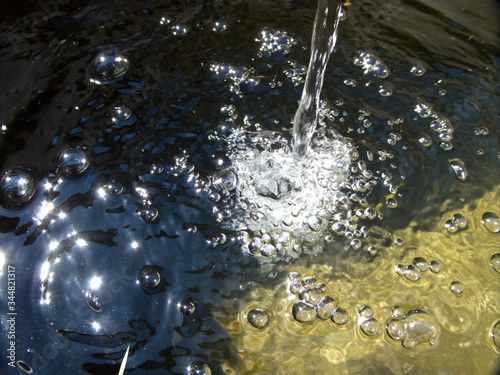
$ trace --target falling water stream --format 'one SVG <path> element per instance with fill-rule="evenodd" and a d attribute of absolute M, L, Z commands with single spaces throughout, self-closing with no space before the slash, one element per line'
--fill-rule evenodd
<path fill-rule="evenodd" d="M 298 155 L 303 156 L 305 155 L 317 124 L 318 113 L 320 106 L 320 98 L 325 72 L 330 55 L 336 43 L 338 30 L 342 7 L 338 1 L 319 0 L 314 24 L 311 45 L 311 56 L 308 67 L 304 87 L 298 108 L 293 120 L 294 150 Z"/>
<path fill-rule="evenodd" d="M 434 2 L 427 0 L 291 1 L 247 0 L 51 1 L 18 3 L 2 2 L 0 16 L 0 348 L 0 374 L 116 374 L 129 347 L 125 374 L 150 374 L 495 374 L 499 370 L 500 339 L 500 188 L 498 7 L 493 0 Z"/>

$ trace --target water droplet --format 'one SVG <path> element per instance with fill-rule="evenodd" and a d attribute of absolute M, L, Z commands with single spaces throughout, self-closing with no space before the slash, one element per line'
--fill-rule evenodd
<path fill-rule="evenodd" d="M 91 78 L 91 82 L 98 84 L 107 84 L 113 82 L 124 75 L 129 69 L 130 65 L 128 59 L 120 53 L 116 51 L 106 51 L 97 55 L 93 60 L 91 70 L 93 78 Z"/>
<path fill-rule="evenodd" d="M 452 281 L 450 285 L 450 290 L 455 294 L 459 295 L 463 293 L 464 291 L 464 284 L 459 281 Z"/>
<path fill-rule="evenodd" d="M 89 291 L 87 292 L 86 292 L 85 296 L 87 300 L 87 303 L 94 311 L 99 312 L 101 311 L 101 303 L 98 297 L 93 292 Z"/>
<path fill-rule="evenodd" d="M 339 325 L 343 325 L 347 323 L 349 319 L 349 315 L 348 314 L 345 310 L 341 308 L 337 308 L 335 311 L 333 316 L 332 317 L 332 321 L 337 324 Z"/>
<path fill-rule="evenodd" d="M 417 257 L 413 259 L 413 265 L 421 272 L 423 272 L 427 270 L 429 266 L 429 265 L 426 259 L 421 257 Z"/>
<path fill-rule="evenodd" d="M 390 338 L 394 340 L 398 340 L 399 341 L 403 339 L 404 335 L 404 322 L 398 319 L 392 319 L 388 321 L 386 328 L 387 333 Z"/>
<path fill-rule="evenodd" d="M 495 253 L 497 254 L 493 254 L 490 259 L 490 264 L 494 271 L 495 271 L 498 273 L 500 273 L 500 253 Z"/>
<path fill-rule="evenodd" d="M 0 179 L 0 206 L 11 209 L 21 208 L 29 202 L 35 194 L 36 188 L 35 174 L 33 169 L 22 167 L 18 167 L 8 170 L 3 173 Z"/>
<path fill-rule="evenodd" d="M 449 162 L 452 169 L 458 179 L 463 181 L 467 179 L 468 173 L 464 162 L 459 159 L 450 159 Z"/>
<path fill-rule="evenodd" d="M 145 288 L 150 290 L 155 288 L 160 284 L 161 278 L 158 267 L 151 265 L 145 265 L 140 271 L 138 275 L 137 279 L 141 286 Z"/>
<path fill-rule="evenodd" d="M 492 329 L 491 334 L 492 340 L 495 346 L 499 349 L 500 349 L 500 321 L 497 321 L 494 325 Z"/>
<path fill-rule="evenodd" d="M 293 305 L 292 312 L 293 316 L 298 322 L 305 323 L 314 321 L 316 318 L 316 311 L 314 305 L 308 302 L 302 300 L 297 302 Z"/>
<path fill-rule="evenodd" d="M 124 105 L 118 105 L 120 106 L 115 106 L 112 112 L 112 120 L 115 122 L 121 121 L 125 121 L 131 117 L 132 113 L 131 109 L 128 106 Z"/>
<path fill-rule="evenodd" d="M 56 166 L 57 173 L 58 173 L 65 177 L 70 178 L 76 178 L 85 171 L 88 167 L 90 163 L 90 152 L 89 148 L 83 145 L 73 145 L 75 146 L 70 146 L 63 150 L 59 155 L 57 159 Z"/>
<path fill-rule="evenodd" d="M 248 322 L 254 327 L 260 329 L 265 328 L 268 324 L 269 320 L 269 316 L 268 315 L 264 310 L 259 308 L 255 308 L 255 309 L 250 310 L 247 315 Z"/>
<path fill-rule="evenodd" d="M 429 263 L 429 269 L 434 273 L 439 273 L 441 270 L 441 266 L 439 262 L 435 260 L 434 260 Z"/>
<path fill-rule="evenodd" d="M 207 363 L 200 361 L 194 361 L 188 368 L 188 375 L 211 375 L 212 373 L 211 369 Z"/>
<path fill-rule="evenodd" d="M 419 280 L 421 276 L 421 274 L 419 270 L 415 267 L 413 265 L 409 265 L 405 268 L 404 273 L 404 275 L 407 280 L 412 281 L 414 282 Z"/>
<path fill-rule="evenodd" d="M 489 232 L 494 233 L 500 233 L 500 218 L 496 213 L 490 212 L 485 212 L 482 217 L 481 221 L 483 225 Z"/>
<path fill-rule="evenodd" d="M 195 305 L 191 299 L 191 297 L 180 302 L 179 307 L 180 312 L 188 316 L 193 314 L 195 311 Z"/>
<path fill-rule="evenodd" d="M 405 335 L 402 344 L 406 348 L 412 348 L 424 343 L 428 343 L 433 346 L 439 333 L 439 328 L 432 316 L 427 312 L 420 310 L 412 310 L 406 314 L 404 318 L 405 330 Z"/>
<path fill-rule="evenodd" d="M 316 306 L 317 314 L 319 318 L 324 320 L 332 318 L 335 312 L 336 306 L 334 299 L 329 296 L 323 296 L 318 302 Z"/>
<path fill-rule="evenodd" d="M 374 318 L 371 318 L 364 321 L 360 324 L 360 328 L 363 333 L 369 336 L 375 336 L 381 333 L 381 327 L 378 321 Z"/>
<path fill-rule="evenodd" d="M 237 178 L 234 172 L 227 170 L 222 170 L 215 173 L 213 177 L 213 185 L 216 189 L 223 190 L 231 191 L 235 189 L 237 185 Z"/>

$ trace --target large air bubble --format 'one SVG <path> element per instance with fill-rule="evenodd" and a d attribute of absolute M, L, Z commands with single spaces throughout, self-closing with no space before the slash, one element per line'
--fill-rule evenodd
<path fill-rule="evenodd" d="M 24 207 L 33 197 L 35 193 L 37 183 L 35 177 L 35 173 L 33 169 L 25 167 L 16 167 L 3 172 L 0 178 L 0 206 L 11 209 L 16 209 Z"/>

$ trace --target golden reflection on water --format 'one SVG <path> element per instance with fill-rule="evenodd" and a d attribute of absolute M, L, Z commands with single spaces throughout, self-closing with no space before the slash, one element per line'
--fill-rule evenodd
<path fill-rule="evenodd" d="M 324 252 L 316 258 L 303 257 L 292 265 L 283 263 L 277 266 L 278 275 L 273 286 L 257 286 L 234 304 L 213 312 L 215 317 L 228 329 L 239 354 L 238 363 L 227 364 L 227 374 L 235 371 L 250 374 L 353 374 L 361 373 L 406 374 L 494 374 L 500 367 L 500 348 L 495 345 L 492 336 L 493 325 L 500 320 L 500 275 L 490 264 L 491 256 L 500 252 L 500 233 L 495 234 L 487 231 L 480 220 L 485 212 L 500 214 L 500 189 L 487 194 L 480 200 L 466 205 L 463 210 L 446 212 L 433 232 L 416 230 L 414 225 L 393 233 L 384 233 L 392 239 L 390 248 L 379 248 L 379 252 L 372 262 L 353 260 L 357 257 L 350 256 L 341 261 L 337 255 Z M 300 272 L 300 278 L 314 276 L 317 283 L 325 283 L 324 294 L 332 297 L 337 305 L 347 311 L 350 320 L 344 325 L 337 325 L 331 319 L 325 320 L 317 318 L 312 323 L 300 323 L 293 318 L 292 307 L 300 298 L 290 290 L 289 272 Z M 435 324 L 432 335 L 424 331 L 419 331 L 421 343 L 410 349 L 403 347 L 402 343 L 389 337 L 385 328 L 396 305 L 403 314 L 415 309 L 426 311 L 431 323 Z M 422 257 L 428 262 L 437 261 L 442 269 L 437 273 L 427 270 L 420 273 L 417 281 L 411 281 L 395 272 L 396 265 L 411 265 L 415 257 Z M 380 332 L 374 336 L 367 336 L 358 326 L 364 321 L 359 312 L 363 306 L 370 306 Z M 247 313 L 254 308 L 261 308 L 269 314 L 269 324 L 263 329 L 254 328 L 248 321 Z M 467 219 L 467 227 L 451 235 L 445 228 L 445 223 L 459 212 Z"/>

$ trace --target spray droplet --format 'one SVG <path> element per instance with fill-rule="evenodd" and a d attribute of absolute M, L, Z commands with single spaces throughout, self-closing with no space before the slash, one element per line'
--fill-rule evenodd
<path fill-rule="evenodd" d="M 459 295 L 463 293 L 464 291 L 464 284 L 459 281 L 452 281 L 450 285 L 450 290 L 455 294 Z"/>
<path fill-rule="evenodd" d="M 93 60 L 91 70 L 93 77 L 90 81 L 97 84 L 107 84 L 113 82 L 124 75 L 129 69 L 130 65 L 128 59 L 120 53 L 116 51 L 106 51 L 97 55 Z"/>
<path fill-rule="evenodd" d="M 482 217 L 481 221 L 483 225 L 489 232 L 494 233 L 500 233 L 500 218 L 496 213 L 490 212 L 485 212 Z"/>
<path fill-rule="evenodd" d="M 453 171 L 459 180 L 465 181 L 468 175 L 468 173 L 464 162 L 459 159 L 453 159 L 449 160 L 450 165 Z"/>
<path fill-rule="evenodd" d="M 140 271 L 138 275 L 137 279 L 141 286 L 145 288 L 150 290 L 155 288 L 160 284 L 161 278 L 158 267 L 151 265 L 145 265 Z"/>
<path fill-rule="evenodd" d="M 211 375 L 212 373 L 211 369 L 207 363 L 200 361 L 194 361 L 188 368 L 188 375 Z"/>
<path fill-rule="evenodd" d="M 304 301 L 297 301 L 293 306 L 292 310 L 293 316 L 298 322 L 304 323 L 313 322 L 316 318 L 316 313 L 314 305 L 308 302 Z"/>
<path fill-rule="evenodd" d="M 250 311 L 249 312 L 247 316 L 248 322 L 254 327 L 260 329 L 265 328 L 268 324 L 269 320 L 269 316 L 268 315 L 264 310 L 259 308 L 255 308 Z"/>
<path fill-rule="evenodd" d="M 36 190 L 35 174 L 33 170 L 23 167 L 18 167 L 5 171 L 0 178 L 0 206 L 11 209 L 21 208 L 31 200 Z"/>
<path fill-rule="evenodd" d="M 83 145 L 76 145 L 68 147 L 60 153 L 57 159 L 56 166 L 57 172 L 63 176 L 69 178 L 76 178 L 85 171 L 88 167 L 90 163 L 90 159 L 89 158 L 90 152 L 89 148 Z"/>

